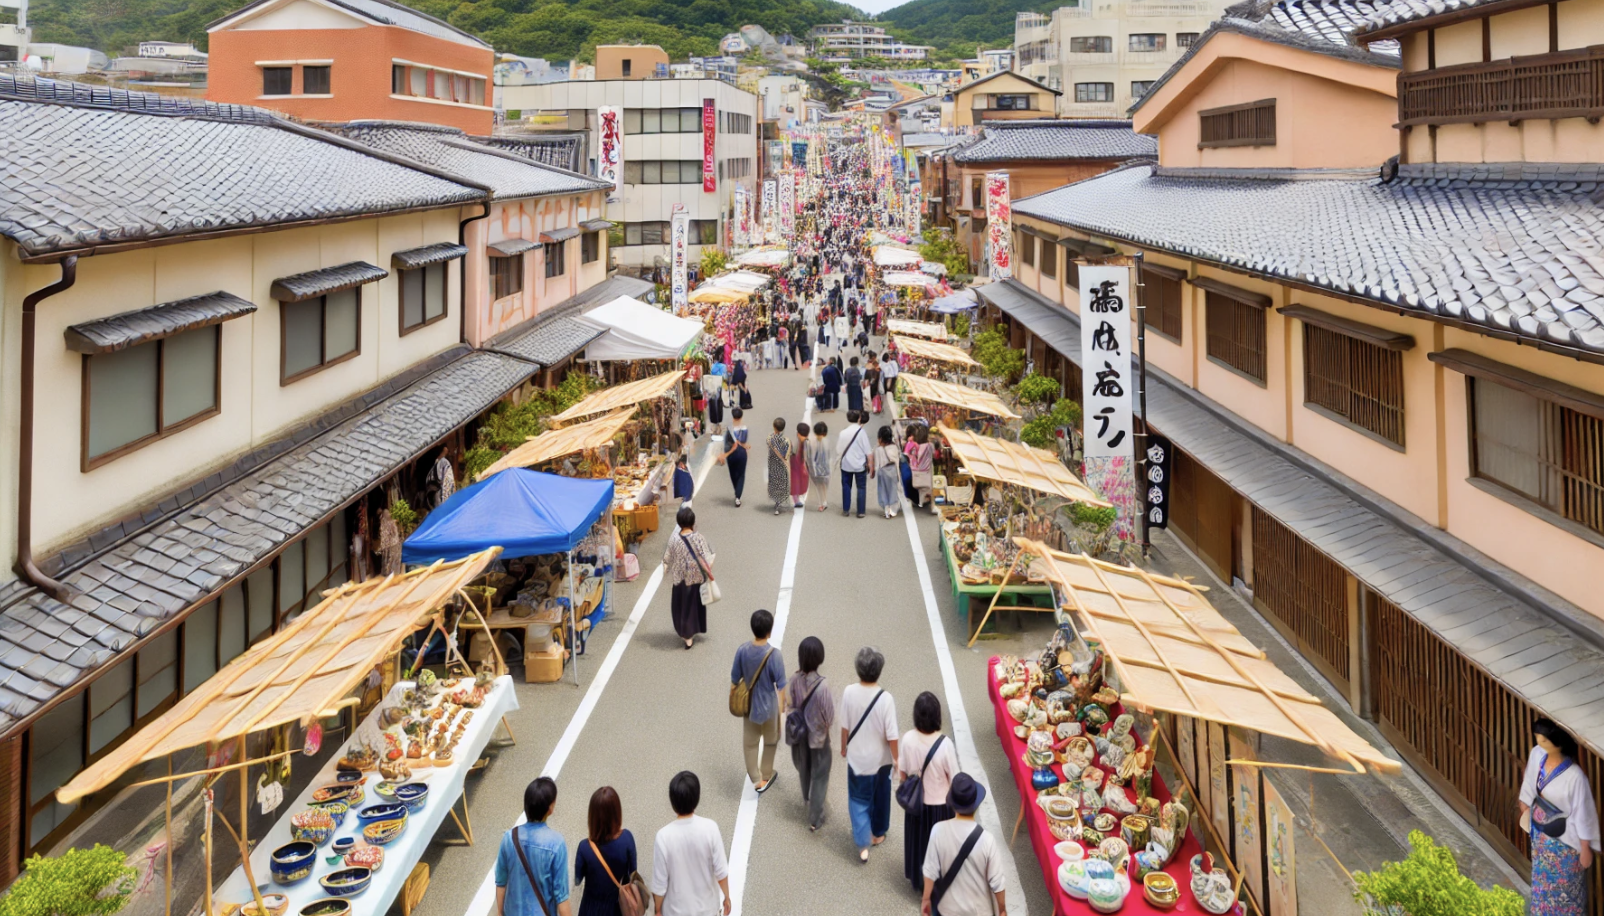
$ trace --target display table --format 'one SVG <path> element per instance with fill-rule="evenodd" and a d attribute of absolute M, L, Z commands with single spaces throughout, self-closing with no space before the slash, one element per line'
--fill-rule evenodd
<path fill-rule="evenodd" d="M 367 889 L 351 899 L 351 916 L 384 916 L 441 825 L 464 792 L 465 775 L 484 750 L 505 715 L 519 707 L 511 676 L 497 677 L 485 699 L 464 732 L 450 765 L 415 770 L 411 782 L 423 781 L 429 786 L 429 797 L 422 809 L 409 813 L 402 836 L 385 847 L 384 861 Z M 326 863 L 333 841 L 320 847 L 312 875 L 292 887 L 284 888 L 271 881 L 270 858 L 274 850 L 292 841 L 290 816 L 307 808 L 316 789 L 334 783 L 338 760 L 345 748 L 331 758 L 298 798 L 280 807 L 281 817 L 258 842 L 250 857 L 253 874 L 264 893 L 284 893 L 290 900 L 285 916 L 294 916 L 310 902 L 327 896 L 318 879 L 346 866 Z M 414 685 L 409 680 L 395 684 L 382 702 L 356 730 L 352 740 L 367 738 L 371 744 L 377 742 L 379 710 L 398 703 L 402 692 Z M 213 894 L 218 903 L 245 903 L 253 899 L 242 865 Z M 367 774 L 362 807 L 385 802 L 372 789 L 382 778 L 376 770 Z M 355 809 L 351 811 L 333 836 L 357 835 L 362 846 Z"/>
<path fill-rule="evenodd" d="M 1088 903 L 1069 896 L 1058 882 L 1057 874 L 1061 861 L 1054 849 L 1058 841 L 1050 831 L 1047 814 L 1035 801 L 1037 794 L 1031 783 L 1032 770 L 1024 761 L 1026 742 L 1014 734 L 1015 721 L 1009 714 L 992 673 L 998 660 L 994 655 L 987 663 L 988 694 L 993 706 L 996 732 L 1009 762 L 1010 770 L 1020 796 L 1024 823 L 1053 903 L 1055 916 L 1070 916 L 1095 912 Z M 1193 898 L 1190 889 L 1189 861 L 1203 850 L 1190 827 L 1180 850 L 1163 870 L 1174 878 L 1180 888 L 1180 902 L 1168 910 L 1157 909 L 1147 902 L 1139 882 L 1134 882 L 1120 912 L 1126 914 L 1192 913 L 1207 914 Z M 1171 796 L 1160 774 L 1154 772 L 1152 796 L 1162 802 L 1170 801 Z M 1062 778 L 1062 767 L 1055 764 L 1052 769 Z"/>
<path fill-rule="evenodd" d="M 943 533 L 938 532 L 941 552 L 946 565 L 959 613 L 968 621 L 970 629 L 977 626 L 977 618 L 972 612 L 975 599 L 980 599 L 982 606 L 989 604 L 994 596 L 1000 591 L 1005 595 L 1015 596 L 1012 600 L 998 599 L 1003 603 L 1010 605 L 1041 604 L 1043 611 L 1051 611 L 1056 607 L 1051 585 L 1044 583 L 1011 583 L 1003 586 L 988 584 L 970 584 L 963 582 L 959 566 L 948 539 Z M 971 629 L 968 634 L 972 643 L 976 633 Z"/>

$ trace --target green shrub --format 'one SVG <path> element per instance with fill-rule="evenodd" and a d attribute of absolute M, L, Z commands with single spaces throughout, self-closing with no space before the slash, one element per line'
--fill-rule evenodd
<path fill-rule="evenodd" d="M 416 511 L 412 508 L 407 500 L 397 497 L 389 506 L 390 513 L 397 525 L 403 538 L 412 532 L 419 523 L 420 519 Z"/>
<path fill-rule="evenodd" d="M 729 256 L 721 249 L 710 246 L 704 246 L 700 260 L 700 275 L 704 280 L 712 277 L 724 271 L 729 264 Z"/>
<path fill-rule="evenodd" d="M 963 338 L 969 335 L 971 323 L 970 318 L 967 314 L 958 314 L 953 316 L 951 323 L 951 333 L 959 338 Z"/>
<path fill-rule="evenodd" d="M 1079 403 L 1068 398 L 1060 398 L 1053 406 L 1051 415 L 1055 425 L 1078 430 L 1081 430 L 1082 411 Z"/>
<path fill-rule="evenodd" d="M 111 916 L 124 909 L 134 889 L 138 874 L 136 869 L 127 865 L 124 853 L 97 843 L 91 850 L 72 848 L 61 856 L 48 858 L 36 854 L 27 860 L 23 874 L 0 901 L 0 916 Z"/>
<path fill-rule="evenodd" d="M 477 445 L 465 453 L 462 463 L 463 467 L 462 475 L 465 481 L 475 482 L 483 471 L 501 457 L 503 453 L 487 446 Z"/>
<path fill-rule="evenodd" d="M 1072 503 L 1069 509 L 1071 519 L 1078 526 L 1100 532 L 1106 529 L 1114 523 L 1117 517 L 1117 510 L 1112 507 L 1093 506 L 1081 503 Z"/>
<path fill-rule="evenodd" d="M 1471 879 L 1461 874 L 1450 849 L 1438 845 L 1420 830 L 1409 832 L 1410 853 L 1404 860 L 1388 863 L 1375 872 L 1354 872 L 1356 898 L 1369 914 L 1376 916 L 1520 916 L 1525 912 L 1525 902 L 1517 892 L 1500 886 L 1483 890 Z"/>
<path fill-rule="evenodd" d="M 1060 386 L 1058 380 L 1033 372 L 1021 379 L 1015 387 L 1015 393 L 1022 404 L 1043 404 L 1059 396 Z"/>
<path fill-rule="evenodd" d="M 1055 434 L 1057 425 L 1050 416 L 1042 416 L 1025 423 L 1020 432 L 1020 439 L 1023 443 L 1039 448 L 1056 451 L 1058 447 L 1057 438 Z"/>

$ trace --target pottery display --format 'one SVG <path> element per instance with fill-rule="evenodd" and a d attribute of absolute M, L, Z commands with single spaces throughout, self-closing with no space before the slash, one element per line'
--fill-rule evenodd
<path fill-rule="evenodd" d="M 368 824 L 363 829 L 363 837 L 368 843 L 378 846 L 388 845 L 400 836 L 404 830 L 405 824 L 404 818 L 395 820 L 383 821 Z"/>
<path fill-rule="evenodd" d="M 1089 879 L 1086 871 L 1088 862 L 1081 860 L 1063 862 L 1058 871 L 1058 880 L 1063 891 L 1072 898 L 1078 900 L 1087 900 L 1089 892 Z"/>
<path fill-rule="evenodd" d="M 409 783 L 396 787 L 395 794 L 397 800 L 404 804 L 408 811 L 416 811 L 423 808 L 428 799 L 429 787 L 421 783 Z"/>
<path fill-rule="evenodd" d="M 405 818 L 407 810 L 406 805 L 399 803 L 385 803 L 367 806 L 357 811 L 358 823 L 364 826 L 378 822 Z"/>
<path fill-rule="evenodd" d="M 314 801 L 308 805 L 312 808 L 319 808 L 328 812 L 333 818 L 336 828 L 342 826 L 351 808 L 347 802 L 339 800 L 319 803 Z"/>
<path fill-rule="evenodd" d="M 347 916 L 352 908 L 348 900 L 337 898 L 322 898 L 306 905 L 299 912 L 299 916 Z"/>
<path fill-rule="evenodd" d="M 1150 823 L 1147 818 L 1139 814 L 1131 814 L 1122 819 L 1120 835 L 1131 850 L 1146 850 L 1150 837 Z"/>
<path fill-rule="evenodd" d="M 372 879 L 372 872 L 366 867 L 349 867 L 332 872 L 319 879 L 319 883 L 330 897 L 341 898 L 353 897 L 359 895 L 367 889 Z"/>
<path fill-rule="evenodd" d="M 335 839 L 331 848 L 332 852 L 342 855 L 349 852 L 355 847 L 356 839 L 354 836 L 343 836 Z"/>
<path fill-rule="evenodd" d="M 270 870 L 274 883 L 287 887 L 300 883 L 311 875 L 315 864 L 317 845 L 308 841 L 298 840 L 274 849 L 270 859 Z"/>
<path fill-rule="evenodd" d="M 1095 859 L 1087 861 L 1086 870 L 1088 885 L 1087 900 L 1093 910 L 1102 913 L 1115 913 L 1122 907 L 1130 888 L 1128 880 L 1122 872 L 1106 861 Z"/>
<path fill-rule="evenodd" d="M 1054 851 L 1062 862 L 1079 861 L 1084 859 L 1085 851 L 1079 842 L 1071 841 L 1065 841 L 1055 844 Z"/>
<path fill-rule="evenodd" d="M 1163 851 L 1150 846 L 1150 848 L 1135 852 L 1131 856 L 1132 876 L 1134 880 L 1143 880 L 1149 873 L 1161 871 L 1166 861 L 1166 856 Z"/>
<path fill-rule="evenodd" d="M 1117 869 L 1128 864 L 1129 856 L 1129 848 L 1123 839 L 1116 836 L 1109 836 L 1099 844 L 1099 854 Z"/>
<path fill-rule="evenodd" d="M 323 786 L 313 792 L 310 802 L 318 804 L 339 800 L 351 806 L 359 805 L 365 797 L 361 782 L 340 782 Z"/>
<path fill-rule="evenodd" d="M 368 845 L 353 849 L 344 856 L 344 864 L 349 867 L 364 867 L 376 874 L 380 869 L 384 860 L 385 852 L 383 847 Z"/>
<path fill-rule="evenodd" d="M 289 905 L 289 899 L 287 895 L 278 893 L 262 894 L 261 899 L 266 908 L 266 916 L 283 916 Z M 244 903 L 239 910 L 241 916 L 263 916 L 257 906 L 256 901 L 252 899 Z"/>
<path fill-rule="evenodd" d="M 1173 877 L 1161 871 L 1156 871 L 1143 876 L 1144 898 L 1148 904 L 1157 909 L 1167 910 L 1176 906 L 1180 899 L 1180 889 Z"/>
<path fill-rule="evenodd" d="M 320 807 L 310 807 L 291 816 L 290 823 L 292 839 L 308 841 L 320 846 L 326 843 L 332 836 L 336 827 L 335 819 L 329 811 Z"/>

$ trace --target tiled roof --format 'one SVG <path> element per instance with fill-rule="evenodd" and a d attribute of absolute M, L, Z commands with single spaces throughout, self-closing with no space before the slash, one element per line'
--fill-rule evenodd
<path fill-rule="evenodd" d="M 271 297 L 281 302 L 297 302 L 378 281 L 389 276 L 388 271 L 363 261 L 355 261 L 275 279 L 270 288 Z"/>
<path fill-rule="evenodd" d="M 1394 181 L 1306 178 L 1291 172 L 1245 177 L 1210 177 L 1141 163 L 1014 202 L 1014 212 L 1099 235 L 1370 300 L 1382 305 L 1450 319 L 1483 329 L 1597 353 L 1604 352 L 1604 188 L 1604 166 L 1518 164 L 1473 166 L 1405 165 Z"/>
<path fill-rule="evenodd" d="M 1483 5 L 1494 0 L 1391 0 L 1376 5 L 1376 9 L 1368 16 L 1361 27 L 1361 31 L 1372 31 L 1391 26 Z"/>
<path fill-rule="evenodd" d="M 65 253 L 107 245 L 431 207 L 442 207 L 483 199 L 483 191 L 387 158 L 256 109 L 0 74 L 0 213 L 0 234 L 15 240 L 25 257 Z"/>
<path fill-rule="evenodd" d="M 453 243 L 438 243 L 392 253 L 392 265 L 398 269 L 409 270 L 442 263 L 464 257 L 468 254 L 468 247 Z"/>
<path fill-rule="evenodd" d="M 257 311 L 256 304 L 220 289 L 214 292 L 147 307 L 71 326 L 65 330 L 66 346 L 72 351 L 90 354 L 113 352 L 153 340 L 216 324 Z"/>
<path fill-rule="evenodd" d="M 494 199 L 514 199 L 583 192 L 613 187 L 608 182 L 536 162 L 523 156 L 474 142 L 462 130 L 433 125 L 400 122 L 358 121 L 341 124 L 319 125 L 359 143 L 489 187 Z"/>
<path fill-rule="evenodd" d="M 577 172 L 584 165 L 582 153 L 587 139 L 580 133 L 559 133 L 552 136 L 531 136 L 520 134 L 509 134 L 473 139 L 489 147 L 506 151 L 541 164 Z"/>
<path fill-rule="evenodd" d="M 358 411 L 341 410 L 338 422 L 224 485 L 217 475 L 160 504 L 149 518 L 129 521 L 122 531 L 106 530 L 68 558 L 68 572 L 51 571 L 76 593 L 66 605 L 36 590 L 11 585 L 0 592 L 0 689 L 0 731 L 7 728 L 177 614 L 265 558 L 503 396 L 536 371 L 529 363 L 499 355 L 458 349 L 441 358 L 450 361 L 378 403 L 357 402 Z"/>
<path fill-rule="evenodd" d="M 957 136 L 931 132 L 922 132 L 920 133 L 905 133 L 902 138 L 902 146 L 909 149 L 918 148 L 940 147 L 954 143 L 961 139 Z"/>
<path fill-rule="evenodd" d="M 480 39 L 443 21 L 390 0 L 324 0 L 333 5 L 380 25 L 390 25 L 459 43 L 487 49 L 492 47 Z M 208 29 L 225 24 L 264 6 L 277 4 L 281 0 L 258 0 L 208 25 Z"/>
<path fill-rule="evenodd" d="M 1604 652 L 1560 621 L 1574 618 L 1580 629 L 1597 632 L 1597 623 L 1584 621 L 1585 612 L 1560 601 L 1446 533 L 1409 524 L 1408 512 L 1346 479 L 1307 454 L 1273 440 L 1213 402 L 1150 366 L 1147 387 L 1147 418 L 1154 428 L 1271 516 L 1306 539 L 1381 595 L 1598 751 L 1604 745 Z M 1013 280 L 976 287 L 980 294 L 1052 344 L 1066 358 L 1081 365 L 1079 317 Z M 1032 303 L 1033 311 L 1016 310 L 1016 303 Z"/>
<path fill-rule="evenodd" d="M 1385 0 L 1281 0 L 1271 6 L 1261 22 L 1273 25 L 1284 30 L 1322 39 L 1336 46 L 1347 48 L 1355 46 L 1350 36 L 1386 4 Z M 1397 41 L 1377 42 L 1369 48 L 1373 52 L 1397 57 L 1400 53 Z"/>
<path fill-rule="evenodd" d="M 973 164 L 1028 160 L 1053 161 L 1088 159 L 1099 160 L 1141 158 L 1156 158 L 1158 150 L 1157 136 L 1135 134 L 1129 121 L 1098 121 L 1059 120 L 1026 122 L 1029 126 L 987 126 L 980 138 L 952 153 L 954 161 Z"/>

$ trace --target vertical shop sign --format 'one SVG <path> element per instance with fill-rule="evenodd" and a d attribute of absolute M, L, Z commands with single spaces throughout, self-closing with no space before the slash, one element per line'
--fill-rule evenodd
<path fill-rule="evenodd" d="M 688 253 L 690 220 L 688 211 L 680 209 L 671 216 L 671 304 L 676 315 L 683 314 L 688 307 Z"/>
<path fill-rule="evenodd" d="M 1263 856 L 1263 818 L 1261 804 L 1261 772 L 1258 766 L 1233 764 L 1231 776 L 1233 791 L 1232 817 L 1236 863 L 1239 871 L 1244 875 L 1244 886 L 1256 903 L 1262 904 L 1265 899 Z M 1231 760 L 1254 760 L 1253 748 L 1233 731 L 1228 737 Z"/>
<path fill-rule="evenodd" d="M 716 191 L 717 184 L 715 150 L 717 117 L 716 113 L 715 100 L 710 98 L 703 101 L 702 112 L 703 151 L 702 158 L 702 190 L 709 193 Z"/>
<path fill-rule="evenodd" d="M 1012 234 L 1009 177 L 1008 172 L 986 172 L 985 181 L 988 254 L 988 275 L 992 281 L 1006 280 L 1012 277 L 1012 255 L 1011 244 Z"/>
<path fill-rule="evenodd" d="M 795 173 L 788 170 L 781 175 L 778 182 L 778 196 L 779 229 L 782 240 L 788 240 L 793 237 L 795 221 Z"/>
<path fill-rule="evenodd" d="M 1271 781 L 1265 778 L 1262 783 L 1264 810 L 1264 841 L 1266 849 L 1268 892 L 1268 916 L 1297 916 L 1298 910 L 1295 866 L 1294 825 L 1293 814 Z"/>
<path fill-rule="evenodd" d="M 746 210 L 747 206 L 747 198 L 746 187 L 740 183 L 734 186 L 733 195 L 734 213 L 732 221 L 732 247 L 739 249 L 748 247 L 747 234 L 748 223 Z"/>
<path fill-rule="evenodd" d="M 763 242 L 770 242 L 774 240 L 777 229 L 775 214 L 777 207 L 777 184 L 776 179 L 764 179 L 762 195 L 762 211 L 761 215 L 763 230 Z"/>
<path fill-rule="evenodd" d="M 622 149 L 621 110 L 614 106 L 600 106 L 598 110 L 598 130 L 600 135 L 598 145 L 598 172 L 601 179 L 614 185 L 608 200 L 617 200 L 622 190 L 622 170 L 623 156 Z"/>
<path fill-rule="evenodd" d="M 1149 431 L 1147 437 L 1147 461 L 1144 484 L 1145 489 L 1143 503 L 1148 529 L 1168 528 L 1173 446 L 1167 438 Z"/>
<path fill-rule="evenodd" d="M 1083 358 L 1083 385 L 1085 481 L 1116 507 L 1115 536 L 1130 539 L 1135 529 L 1135 513 L 1143 510 L 1136 502 L 1132 424 L 1131 336 L 1130 282 L 1128 266 L 1087 266 L 1079 267 L 1082 294 L 1081 343 Z"/>

